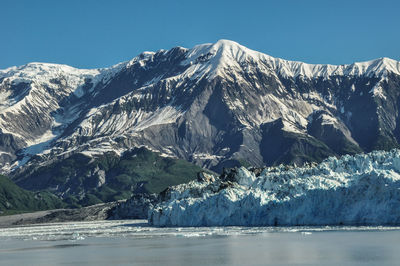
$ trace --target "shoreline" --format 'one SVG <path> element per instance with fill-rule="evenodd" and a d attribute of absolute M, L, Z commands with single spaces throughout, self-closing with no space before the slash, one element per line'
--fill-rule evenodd
<path fill-rule="evenodd" d="M 0 216 L 0 228 L 16 227 L 20 226 L 29 225 L 51 223 L 73 222 L 76 221 L 89 221 L 106 220 L 109 216 L 109 211 L 116 206 L 119 202 L 111 202 L 109 203 L 104 203 L 81 208 L 77 209 L 59 209 L 40 211 L 34 212 Z"/>

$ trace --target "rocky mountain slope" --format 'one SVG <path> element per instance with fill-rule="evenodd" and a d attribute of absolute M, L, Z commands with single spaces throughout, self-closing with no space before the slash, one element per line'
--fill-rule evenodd
<path fill-rule="evenodd" d="M 396 149 L 389 152 L 376 151 L 368 154 L 361 154 L 354 156 L 346 155 L 340 158 L 330 157 L 318 165 L 302 167 L 293 167 L 283 166 L 249 170 L 244 167 L 233 169 L 212 180 L 195 181 L 169 188 L 161 194 L 158 205 L 150 205 L 149 223 L 158 226 L 225 226 L 229 225 L 242 226 L 311 225 L 400 225 L 400 217 L 400 150 Z M 124 209 L 121 214 L 129 213 Z"/>
<path fill-rule="evenodd" d="M 179 47 L 155 52 L 145 52 L 131 60 L 106 69 L 82 70 L 63 65 L 36 63 L 0 70 L 0 159 L 1 171 L 19 182 L 23 186 L 30 184 L 29 177 L 34 175 L 41 180 L 37 170 L 42 167 L 51 167 L 79 153 L 93 159 L 110 151 L 119 157 L 134 147 L 142 147 L 159 152 L 163 156 L 180 158 L 219 172 L 225 167 L 247 164 L 257 166 L 290 163 L 302 164 L 307 161 L 320 161 L 327 156 L 398 147 L 400 138 L 399 124 L 400 62 L 386 58 L 348 65 L 314 65 L 275 58 L 249 49 L 231 41 L 221 40 L 216 43 L 199 45 L 191 49 Z"/>

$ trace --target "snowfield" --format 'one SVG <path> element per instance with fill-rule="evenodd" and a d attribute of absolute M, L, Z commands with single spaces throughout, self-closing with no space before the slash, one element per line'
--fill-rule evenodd
<path fill-rule="evenodd" d="M 352 156 L 347 155 L 340 158 L 331 157 L 316 165 L 310 165 L 302 167 L 292 167 L 282 166 L 259 169 L 247 169 L 243 167 L 225 172 L 220 178 L 195 181 L 170 188 L 161 195 L 162 201 L 149 211 L 149 223 L 156 226 L 231 226 L 312 225 L 400 225 L 400 150 L 396 149 L 388 152 L 380 151 Z"/>

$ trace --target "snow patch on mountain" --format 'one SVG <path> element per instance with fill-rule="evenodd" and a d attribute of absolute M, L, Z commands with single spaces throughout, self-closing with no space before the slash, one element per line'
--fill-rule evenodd
<path fill-rule="evenodd" d="M 180 109 L 169 105 L 158 109 L 152 114 L 139 122 L 138 123 L 133 129 L 136 131 L 140 131 L 144 129 L 155 125 L 159 125 L 172 123 L 176 121 L 183 113 Z"/>
<path fill-rule="evenodd" d="M 7 81 L 15 85 L 22 83 L 28 83 L 43 84 L 52 86 L 53 83 L 48 81 L 58 79 L 62 79 L 66 86 L 73 90 L 77 88 L 84 83 L 86 78 L 94 78 L 103 72 L 99 69 L 77 69 L 70 66 L 64 65 L 44 63 L 30 63 L 24 66 L 16 67 L 12 67 L 4 70 L 0 70 L 0 78 L 3 78 L 3 82 Z"/>
<path fill-rule="evenodd" d="M 377 83 L 369 92 L 371 94 L 375 97 L 378 97 L 383 99 L 386 100 L 386 97 L 383 90 L 382 86 L 381 82 L 382 84 L 383 79 Z"/>
<path fill-rule="evenodd" d="M 352 156 L 347 155 L 340 158 L 328 158 L 318 165 L 295 168 L 283 166 L 249 170 L 243 167 L 234 169 L 212 182 L 196 181 L 172 187 L 161 195 L 165 199 L 149 212 L 149 223 L 158 226 L 222 226 L 232 225 L 251 226 L 290 225 L 367 225 L 400 224 L 400 150 L 395 149 L 389 152 L 380 151 Z"/>

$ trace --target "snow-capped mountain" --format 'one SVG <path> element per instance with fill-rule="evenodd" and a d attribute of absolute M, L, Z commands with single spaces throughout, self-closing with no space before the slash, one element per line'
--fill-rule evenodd
<path fill-rule="evenodd" d="M 376 151 L 369 154 L 361 154 L 354 156 L 346 155 L 340 158 L 330 157 L 318 165 L 301 167 L 290 167 L 284 166 L 253 169 L 249 170 L 243 167 L 229 170 L 219 178 L 192 182 L 169 188 L 160 195 L 160 201 L 155 207 L 149 202 L 149 223 L 158 226 L 224 226 L 231 225 L 240 226 L 313 225 L 400 225 L 400 217 L 400 150 L 396 149 L 389 152 Z M 133 213 L 128 211 L 130 206 L 134 211 L 136 205 L 128 206 L 120 210 L 120 214 Z"/>
<path fill-rule="evenodd" d="M 400 62 L 386 58 L 348 65 L 314 65 L 275 58 L 249 49 L 231 41 L 221 40 L 214 44 L 202 44 L 190 49 L 180 47 L 154 52 L 145 52 L 131 60 L 106 69 L 82 70 L 63 65 L 33 63 L 0 71 L 0 160 L 2 172 L 23 182 L 38 167 L 58 161 L 77 153 L 94 156 L 110 151 L 120 154 L 134 147 L 144 146 L 163 155 L 185 159 L 204 167 L 219 171 L 223 168 L 245 163 L 256 166 L 295 162 L 318 161 L 331 155 L 337 155 L 397 147 L 400 140 L 399 122 Z"/>

